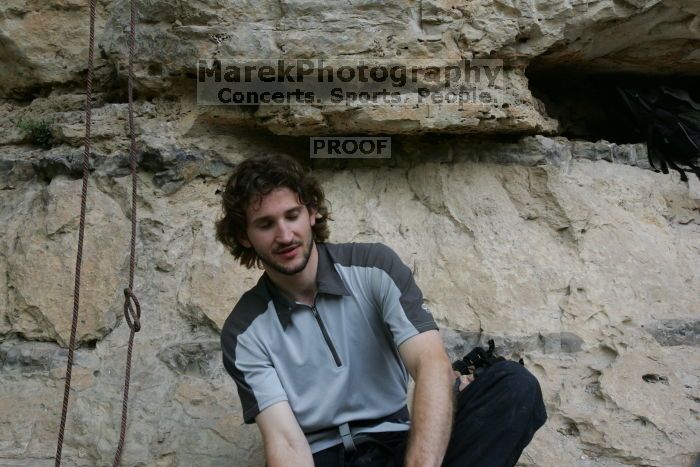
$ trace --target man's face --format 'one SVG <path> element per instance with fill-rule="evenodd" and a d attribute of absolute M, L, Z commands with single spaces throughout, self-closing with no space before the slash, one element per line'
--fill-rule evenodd
<path fill-rule="evenodd" d="M 298 195 L 288 188 L 284 187 L 275 189 L 261 198 L 251 202 L 246 211 L 247 225 L 246 232 L 247 238 L 240 240 L 243 245 L 248 248 L 252 247 L 265 265 L 283 274 L 292 275 L 302 271 L 308 263 L 313 242 L 312 227 L 315 223 L 315 210 L 309 211 L 300 201 Z"/>

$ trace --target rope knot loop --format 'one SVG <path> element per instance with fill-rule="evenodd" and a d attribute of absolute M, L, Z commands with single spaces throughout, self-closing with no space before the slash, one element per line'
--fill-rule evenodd
<path fill-rule="evenodd" d="M 129 288 L 125 288 L 124 291 L 125 298 L 124 309 L 124 314 L 128 325 L 133 332 L 138 332 L 141 328 L 140 320 L 141 312 L 140 304 L 137 298 Z M 135 310 L 132 304 L 135 305 Z"/>

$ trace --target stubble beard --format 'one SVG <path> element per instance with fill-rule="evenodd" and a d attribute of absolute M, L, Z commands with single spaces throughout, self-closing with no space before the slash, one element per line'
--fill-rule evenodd
<path fill-rule="evenodd" d="M 313 242 L 313 237 L 310 237 L 306 246 L 302 245 L 302 260 L 300 264 L 294 267 L 288 268 L 275 261 L 271 258 L 256 252 L 259 258 L 263 264 L 282 274 L 291 276 L 296 274 L 305 269 L 310 259 Z"/>

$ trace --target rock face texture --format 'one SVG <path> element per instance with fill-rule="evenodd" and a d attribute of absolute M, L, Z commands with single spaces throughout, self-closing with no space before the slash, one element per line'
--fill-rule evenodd
<path fill-rule="evenodd" d="M 139 163 L 137 293 L 143 309 L 142 330 L 136 335 L 127 439 L 122 466 L 259 466 L 265 463 L 258 429 L 244 425 L 234 383 L 222 368 L 218 330 L 240 295 L 257 281 L 261 271 L 242 269 L 214 238 L 213 224 L 220 214 L 220 191 L 230 170 L 245 158 L 264 153 L 288 153 L 305 163 L 322 181 L 333 212 L 331 241 L 383 242 L 394 248 L 413 271 L 454 359 L 492 337 L 504 355 L 522 359 L 541 382 L 549 417 L 519 461 L 522 466 L 690 466 L 700 449 L 700 181 L 692 177 L 689 183 L 649 170 L 644 143 L 568 140 L 531 91 L 525 69 L 535 65 L 541 73 L 572 70 L 700 75 L 700 7 L 695 0 L 575 1 L 448 1 L 335 3 L 147 0 L 140 3 L 136 114 Z M 0 297 L 0 466 L 53 465 L 70 327 L 82 167 L 83 105 L 88 22 L 85 2 L 9 0 L 0 5 Z M 127 1 L 98 1 L 96 92 L 93 108 L 91 170 L 76 362 L 64 450 L 64 466 L 110 465 L 117 441 L 128 328 L 121 313 L 127 276 L 130 209 L 127 109 L 125 102 Z M 342 106 L 207 107 L 196 103 L 196 59 L 213 58 L 386 58 L 440 64 L 442 59 L 495 59 L 503 61 L 502 101 L 496 105 Z M 335 133 L 392 135 L 391 160 L 323 161 L 309 158 L 309 136 Z"/>

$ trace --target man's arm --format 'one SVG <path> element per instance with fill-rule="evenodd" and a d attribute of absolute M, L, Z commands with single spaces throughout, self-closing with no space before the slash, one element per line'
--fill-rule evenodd
<path fill-rule="evenodd" d="M 441 465 L 450 439 L 453 415 L 455 377 L 449 360 L 445 352 L 442 340 L 438 332 L 431 330 L 419 334 L 407 340 L 399 346 L 399 352 L 406 367 L 416 383 L 415 388 L 411 415 L 412 421 L 404 466 L 437 467 Z"/>
<path fill-rule="evenodd" d="M 283 401 L 272 405 L 260 412 L 255 419 L 263 438 L 265 456 L 267 467 L 285 467 L 289 466 L 314 467 L 314 462 L 309 445 L 287 401 Z"/>

